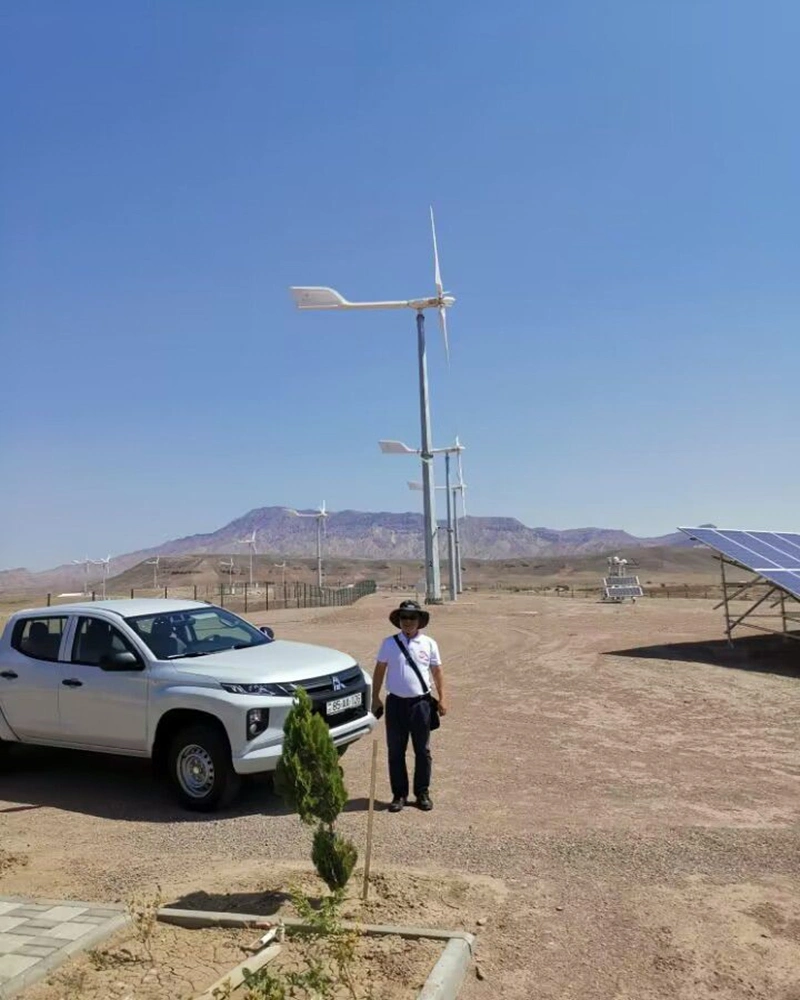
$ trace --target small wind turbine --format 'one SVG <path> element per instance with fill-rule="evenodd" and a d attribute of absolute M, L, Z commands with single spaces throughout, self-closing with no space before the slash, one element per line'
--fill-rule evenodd
<path fill-rule="evenodd" d="M 84 596 L 88 596 L 88 580 L 89 566 L 95 562 L 86 555 L 82 560 L 72 560 L 73 564 L 78 565 L 83 565 L 84 569 L 84 579 L 83 592 Z"/>
<path fill-rule="evenodd" d="M 220 560 L 220 565 L 223 569 L 227 569 L 229 577 L 229 592 L 233 594 L 232 576 L 233 574 L 235 564 L 233 558 L 231 557 L 227 560 Z"/>
<path fill-rule="evenodd" d="M 253 556 L 257 551 L 256 543 L 257 529 L 254 528 L 250 536 L 246 538 L 238 540 L 237 544 L 243 545 L 247 545 L 249 549 L 249 588 L 252 589 L 253 583 Z"/>
<path fill-rule="evenodd" d="M 326 509 L 325 500 L 317 510 L 312 513 L 302 512 L 289 508 L 285 508 L 288 514 L 298 517 L 315 518 L 317 522 L 317 580 L 319 589 L 323 587 L 322 541 L 323 527 L 326 520 L 329 515 Z"/>
<path fill-rule="evenodd" d="M 430 420 L 425 332 L 425 310 L 437 309 L 447 358 L 449 364 L 449 349 L 446 312 L 455 302 L 455 298 L 444 290 L 441 276 L 433 210 L 431 206 L 430 212 L 434 257 L 434 270 L 435 296 L 395 301 L 350 302 L 338 292 L 328 287 L 292 287 L 291 291 L 298 308 L 302 310 L 333 310 L 398 309 L 409 308 L 416 311 L 421 425 L 421 447 L 424 499 L 426 580 L 426 601 L 437 603 L 440 599 L 440 576 L 438 547 L 436 543 L 436 524 Z"/>
<path fill-rule="evenodd" d="M 155 558 L 147 561 L 146 562 L 147 565 L 153 565 L 153 589 L 157 589 L 158 585 L 157 577 L 160 560 L 160 556 L 156 556 Z"/>
<path fill-rule="evenodd" d="M 110 553 L 105 559 L 93 560 L 94 564 L 102 566 L 102 599 L 106 600 L 106 586 L 109 569 L 110 559 Z"/>

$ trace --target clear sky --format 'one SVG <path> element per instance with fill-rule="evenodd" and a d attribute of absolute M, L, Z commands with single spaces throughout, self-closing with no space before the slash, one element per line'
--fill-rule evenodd
<path fill-rule="evenodd" d="M 405 298 L 434 290 L 427 204 L 436 207 L 443 278 L 458 300 L 450 313 L 452 364 L 448 372 L 435 324 L 429 323 L 434 444 L 463 438 L 470 514 L 515 516 L 530 526 L 603 526 L 656 535 L 688 522 L 798 530 L 797 381 L 800 358 L 798 52 L 800 6 L 793 0 L 758 5 L 740 0 L 374 3 L 165 0 L 4 0 L 0 5 L 0 83 L 3 93 L 0 162 L 0 332 L 2 336 L 0 566 L 40 568 L 85 555 L 98 557 L 217 527 L 254 507 L 280 504 L 397 511 L 421 507 L 405 480 L 419 477 L 415 460 L 380 455 L 378 437 L 420 441 L 413 313 L 312 314 L 294 311 L 289 284 L 331 284 L 351 298 Z"/>

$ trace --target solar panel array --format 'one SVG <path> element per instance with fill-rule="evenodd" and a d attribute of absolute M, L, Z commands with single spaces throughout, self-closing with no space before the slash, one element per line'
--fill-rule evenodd
<path fill-rule="evenodd" d="M 626 576 L 612 576 L 604 578 L 604 587 L 621 586 L 626 587 L 639 586 L 639 580 L 637 576 L 628 575 Z"/>
<path fill-rule="evenodd" d="M 800 533 L 753 531 L 738 529 L 692 528 L 679 528 L 688 536 L 707 545 L 734 562 L 766 579 L 800 600 Z"/>

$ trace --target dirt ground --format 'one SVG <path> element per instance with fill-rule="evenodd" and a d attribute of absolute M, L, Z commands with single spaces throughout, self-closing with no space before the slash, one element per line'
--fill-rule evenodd
<path fill-rule="evenodd" d="M 434 812 L 390 814 L 383 808 L 375 815 L 375 893 L 384 914 L 397 921 L 478 932 L 480 979 L 472 972 L 461 999 L 557 1000 L 800 1000 L 800 666 L 793 648 L 782 655 L 726 653 L 720 615 L 704 600 L 643 601 L 625 606 L 525 595 L 466 595 L 458 604 L 434 609 L 430 632 L 441 643 L 450 689 L 450 713 L 434 737 Z M 272 796 L 264 782 L 254 782 L 233 810 L 210 819 L 178 811 L 142 762 L 52 751 L 25 751 L 0 781 L 0 841 L 7 861 L 0 868 L 0 893 L 115 901 L 161 886 L 165 901 L 184 906 L 208 903 L 247 911 L 309 864 L 309 832 Z M 347 609 L 276 613 L 269 618 L 281 637 L 319 642 L 350 651 L 369 667 L 398 594 L 379 594 Z M 361 741 L 343 759 L 351 798 L 341 826 L 360 845 L 364 841 L 371 741 Z M 382 804 L 390 798 L 384 765 L 377 783 Z"/>

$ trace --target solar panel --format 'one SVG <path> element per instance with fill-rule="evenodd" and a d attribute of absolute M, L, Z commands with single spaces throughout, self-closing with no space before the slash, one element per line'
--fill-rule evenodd
<path fill-rule="evenodd" d="M 607 598 L 634 598 L 643 596 L 643 590 L 641 586 L 610 586 L 605 588 Z"/>
<path fill-rule="evenodd" d="M 603 582 L 605 587 L 616 586 L 639 586 L 639 581 L 637 576 L 612 576 L 610 577 L 606 577 Z"/>
<path fill-rule="evenodd" d="M 741 529 L 679 528 L 690 537 L 705 544 L 745 568 L 759 575 L 800 600 L 800 533 L 751 531 Z"/>

